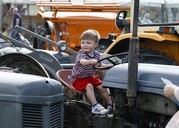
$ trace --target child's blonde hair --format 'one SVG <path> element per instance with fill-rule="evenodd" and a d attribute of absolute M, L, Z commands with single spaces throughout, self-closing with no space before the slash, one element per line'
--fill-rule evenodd
<path fill-rule="evenodd" d="M 98 43 L 100 38 L 100 37 L 99 33 L 95 30 L 91 29 L 87 29 L 89 30 L 84 31 L 81 36 L 80 39 L 81 40 L 92 40 L 96 43 Z"/>

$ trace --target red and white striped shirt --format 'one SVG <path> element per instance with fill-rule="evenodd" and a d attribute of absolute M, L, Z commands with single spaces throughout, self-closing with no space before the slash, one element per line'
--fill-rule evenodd
<path fill-rule="evenodd" d="M 96 70 L 93 65 L 84 65 L 80 64 L 80 60 L 83 59 L 89 60 L 93 59 L 100 60 L 100 53 L 96 51 L 94 51 L 94 56 L 92 57 L 90 56 L 82 50 L 80 50 L 77 55 L 75 63 L 75 66 L 73 68 L 71 78 L 72 82 L 77 78 L 82 78 L 91 77 L 95 75 L 95 72 Z"/>

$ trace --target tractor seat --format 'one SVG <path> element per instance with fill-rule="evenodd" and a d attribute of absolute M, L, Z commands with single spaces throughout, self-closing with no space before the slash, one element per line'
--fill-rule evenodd
<path fill-rule="evenodd" d="M 71 81 L 70 78 L 72 71 L 69 69 L 63 69 L 58 71 L 57 72 L 56 74 L 63 86 L 69 87 L 68 88 L 73 90 L 74 91 L 75 91 L 79 93 L 86 93 L 75 89 L 73 86 Z"/>

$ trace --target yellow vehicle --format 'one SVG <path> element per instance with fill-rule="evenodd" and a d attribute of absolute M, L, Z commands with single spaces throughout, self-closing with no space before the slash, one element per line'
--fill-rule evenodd
<path fill-rule="evenodd" d="M 46 36 L 56 42 L 60 40 L 65 40 L 67 43 L 68 47 L 69 47 L 75 50 L 79 50 L 80 47 L 79 42 L 79 38 L 82 32 L 88 29 L 94 29 L 100 32 L 101 38 L 108 38 L 108 35 L 113 38 L 114 38 L 119 35 L 121 31 L 116 28 L 115 23 L 115 19 L 117 15 L 117 13 L 121 10 L 125 10 L 130 11 L 130 8 L 126 6 L 120 6 L 120 4 L 116 3 L 112 3 L 107 2 L 103 3 L 99 2 L 82 2 L 78 3 L 68 2 L 45 2 L 41 3 L 42 2 L 35 4 L 41 8 L 41 11 L 38 12 L 38 16 L 42 18 L 45 22 L 44 27 L 41 28 L 36 32 L 41 35 Z M 50 48 L 46 45 L 45 47 L 44 42 L 38 42 L 36 46 L 38 48 L 42 48 L 55 50 L 55 46 Z M 50 11 L 45 10 L 46 7 L 50 8 Z"/>
<path fill-rule="evenodd" d="M 158 3 L 157 2 L 153 2 L 153 3 L 149 0 L 147 4 L 146 0 L 141 0 L 141 2 L 143 6 L 140 6 L 139 15 L 138 33 L 136 33 L 140 41 L 139 42 L 139 62 L 154 63 L 167 64 L 178 65 L 179 63 L 179 30 L 178 26 L 179 26 L 178 22 L 179 16 L 178 18 L 178 13 L 176 5 L 179 5 L 178 1 L 173 2 L 173 1 L 169 2 L 169 1 L 165 2 L 165 0 Z M 105 53 L 110 54 L 114 54 L 121 53 L 120 58 L 121 56 L 124 61 L 128 61 L 129 54 L 129 46 L 130 38 L 132 37 L 132 33 L 131 32 L 127 32 L 122 34 L 118 36 L 114 42 L 105 50 Z M 123 28 L 131 26 L 130 25 L 126 20 L 124 16 L 123 19 L 119 18 L 115 18 L 118 20 L 116 22 L 120 28 Z M 150 18 L 151 22 L 144 22 L 146 14 L 151 17 Z M 155 15 L 153 14 L 155 11 Z M 153 4 L 156 3 L 155 5 Z"/>

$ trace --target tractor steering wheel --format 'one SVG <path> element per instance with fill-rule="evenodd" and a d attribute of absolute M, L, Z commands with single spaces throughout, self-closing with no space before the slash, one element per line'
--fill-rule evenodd
<path fill-rule="evenodd" d="M 103 70 L 108 69 L 114 66 L 122 63 L 122 60 L 118 57 L 115 55 L 110 55 L 110 56 L 103 58 L 98 61 L 98 63 L 102 62 L 107 65 L 103 67 L 97 66 L 93 66 L 97 69 Z"/>

